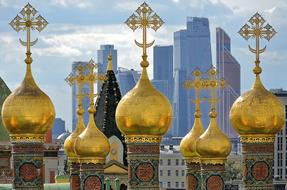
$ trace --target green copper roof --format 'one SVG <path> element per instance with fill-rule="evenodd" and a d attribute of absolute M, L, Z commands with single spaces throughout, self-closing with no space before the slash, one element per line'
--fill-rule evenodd
<path fill-rule="evenodd" d="M 9 95 L 11 92 L 7 85 L 5 83 L 0 76 L 0 107 L 2 111 L 2 106 L 5 100 Z M 9 139 L 9 135 L 2 122 L 1 111 L 0 112 L 0 141 L 7 141 L 11 140 Z M 1 190 L 1 187 L 0 189 Z"/>

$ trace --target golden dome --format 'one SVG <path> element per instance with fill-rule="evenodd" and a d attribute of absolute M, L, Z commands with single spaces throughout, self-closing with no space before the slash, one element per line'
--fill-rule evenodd
<path fill-rule="evenodd" d="M 93 115 L 94 111 L 89 108 L 89 111 L 90 115 L 89 122 L 86 129 L 79 135 L 75 142 L 75 151 L 78 156 L 79 156 L 80 160 L 80 162 L 85 163 L 105 163 L 106 156 L 109 154 L 110 150 L 110 146 L 109 142 L 107 138 L 97 127 L 95 123 Z"/>
<path fill-rule="evenodd" d="M 13 91 L 7 98 L 3 104 L 2 111 L 2 117 L 3 123 L 6 128 L 10 134 L 37 134 L 41 135 L 46 133 L 52 126 L 53 121 L 55 116 L 55 112 L 54 107 L 50 99 L 36 84 L 33 78 L 31 70 L 31 65 L 27 63 L 27 67 L 25 77 L 20 86 Z"/>
<path fill-rule="evenodd" d="M 84 110 L 82 109 L 80 110 L 78 110 L 77 113 L 79 115 L 76 129 L 71 133 L 69 137 L 65 140 L 64 145 L 64 150 L 69 159 L 69 160 L 78 162 L 77 155 L 75 152 L 74 145 L 77 138 L 85 129 L 85 127 L 82 116 L 84 114 Z"/>
<path fill-rule="evenodd" d="M 274 135 L 281 130 L 284 125 L 285 121 L 284 107 L 278 98 L 270 92 L 264 88 L 259 76 L 256 76 L 256 79 L 252 89 L 246 92 L 237 99 L 234 103 L 230 111 L 230 118 L 232 126 L 240 135 L 253 135 L 257 134 L 266 136 L 270 135 Z"/>
<path fill-rule="evenodd" d="M 138 82 L 135 87 L 124 96 L 119 103 L 116 110 L 116 122 L 118 127 L 121 132 L 127 136 L 153 136 L 160 137 L 164 135 L 169 129 L 172 118 L 172 109 L 170 104 L 167 98 L 153 87 L 148 77 L 146 67 L 143 67 L 142 74 Z"/>
<path fill-rule="evenodd" d="M 191 130 L 182 140 L 180 144 L 180 150 L 181 154 L 185 157 L 186 160 L 192 160 L 196 159 L 201 156 L 197 153 L 196 148 L 196 143 L 198 139 L 204 132 L 204 130 L 200 117 L 195 117 L 195 120 L 193 126 Z"/>
<path fill-rule="evenodd" d="M 221 131 L 218 127 L 216 121 L 216 116 L 210 118 L 210 123 L 207 129 L 198 139 L 196 145 L 196 150 L 201 157 L 201 162 L 204 163 L 214 163 L 212 164 L 219 163 L 224 163 L 224 162 L 231 151 L 231 143 L 228 137 L 223 133 Z"/>

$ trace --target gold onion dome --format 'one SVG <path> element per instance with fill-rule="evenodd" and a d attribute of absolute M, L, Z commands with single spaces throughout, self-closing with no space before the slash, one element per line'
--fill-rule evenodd
<path fill-rule="evenodd" d="M 249 49 L 252 53 L 256 54 L 255 67 L 253 71 L 256 76 L 252 89 L 248 91 L 243 94 L 236 100 L 231 108 L 230 113 L 230 120 L 233 128 L 241 135 L 241 139 L 241 140 L 262 141 L 274 140 L 274 135 L 281 130 L 284 125 L 285 119 L 284 108 L 282 104 L 278 98 L 270 92 L 266 90 L 262 83 L 260 79 L 260 75 L 262 71 L 260 64 L 260 60 L 258 56 L 266 50 L 266 46 L 260 50 L 259 40 L 264 38 L 269 41 L 276 33 L 273 27 L 266 23 L 266 22 L 259 13 L 257 13 L 249 19 L 249 23 L 244 25 L 239 32 L 242 37 L 247 40 L 251 37 L 256 39 L 256 48 L 254 49 L 249 46 Z M 244 136 L 247 139 L 243 139 Z"/>
<path fill-rule="evenodd" d="M 69 160 L 73 161 L 77 161 L 77 154 L 75 152 L 74 145 L 77 138 L 85 129 L 85 127 L 84 123 L 82 119 L 78 119 L 77 126 L 76 128 L 69 136 L 65 141 L 64 144 L 64 150 L 69 159 Z M 78 115 L 81 116 L 84 114 L 84 110 L 82 109 L 78 109 L 77 112 Z"/>
<path fill-rule="evenodd" d="M 92 162 L 101 163 L 105 163 L 106 156 L 109 154 L 110 150 L 110 146 L 109 142 L 107 138 L 97 127 L 94 120 L 93 116 L 94 112 L 93 110 L 89 108 L 90 118 L 88 124 L 86 128 L 78 137 L 75 142 L 75 151 L 77 155 L 78 155 L 81 162 L 85 162 L 89 163 Z"/>
<path fill-rule="evenodd" d="M 147 44 L 147 29 L 150 28 L 156 31 L 156 30 L 162 26 L 163 22 L 159 16 L 144 2 L 129 19 L 125 22 L 131 30 L 141 29 L 143 32 L 143 39 L 142 43 L 135 41 L 137 46 L 141 47 L 143 51 L 141 66 L 143 68 L 141 76 L 135 87 L 124 96 L 119 103 L 116 110 L 116 122 L 119 129 L 122 133 L 128 137 L 152 138 L 159 140 L 169 129 L 172 117 L 172 108 L 167 98 L 153 87 L 148 77 L 147 70 L 148 64 L 146 50 L 153 45 L 153 42 Z"/>
<path fill-rule="evenodd" d="M 142 74 L 138 82 L 135 87 L 124 96 L 119 103 L 116 110 L 116 121 L 118 127 L 122 133 L 128 136 L 132 135 L 147 136 L 161 136 L 165 134 L 169 129 L 172 117 L 172 109 L 170 104 L 166 97 L 154 88 L 149 79 L 147 73 L 146 68 L 143 68 Z"/>
<path fill-rule="evenodd" d="M 216 117 L 211 117 L 210 119 L 210 123 L 207 129 L 198 139 L 196 145 L 196 150 L 201 157 L 202 164 L 203 163 L 214 163 L 214 164 L 218 163 L 222 163 L 224 162 L 231 151 L 231 143 L 228 137 L 223 133 L 221 131 L 218 127 L 216 121 Z"/>
<path fill-rule="evenodd" d="M 195 120 L 193 126 L 191 130 L 182 140 L 180 144 L 180 151 L 186 160 L 193 160 L 200 157 L 196 150 L 196 143 L 198 139 L 204 132 L 204 130 L 200 117 L 195 117 Z"/>
<path fill-rule="evenodd" d="M 23 135 L 37 134 L 41 136 L 45 134 L 52 126 L 53 121 L 55 116 L 55 112 L 54 107 L 50 99 L 36 84 L 33 78 L 31 70 L 32 59 L 31 56 L 30 47 L 36 44 L 37 40 L 33 41 L 30 41 L 30 34 L 31 30 L 37 29 L 39 32 L 43 30 L 48 23 L 41 15 L 36 16 L 37 12 L 29 3 L 22 9 L 20 17 L 18 14 L 10 23 L 11 27 L 18 32 L 22 30 L 26 31 L 27 35 L 27 41 L 25 42 L 20 39 L 22 45 L 26 46 L 26 57 L 25 61 L 26 65 L 26 73 L 24 79 L 19 87 L 14 90 L 7 98 L 3 104 L 2 111 L 2 117 L 3 123 L 6 128 L 10 134 Z"/>
<path fill-rule="evenodd" d="M 31 65 L 27 63 L 27 68 L 25 77 L 21 85 L 17 88 L 8 96 L 3 105 L 2 112 L 2 118 L 4 125 L 10 134 L 45 134 L 52 126 L 53 121 L 55 116 L 55 112 L 54 107 L 50 99 L 36 84 L 33 78 L 31 71 Z"/>
<path fill-rule="evenodd" d="M 248 91 L 241 95 L 234 103 L 230 111 L 230 118 L 232 126 L 240 135 L 252 135 L 256 134 L 263 135 L 273 135 L 280 131 L 284 125 L 285 120 L 284 109 L 283 105 L 277 97 L 267 90 L 266 90 L 261 82 L 259 75 L 258 75 L 251 90 Z"/>

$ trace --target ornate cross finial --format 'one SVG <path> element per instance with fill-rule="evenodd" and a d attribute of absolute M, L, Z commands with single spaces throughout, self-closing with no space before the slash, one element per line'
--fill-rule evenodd
<path fill-rule="evenodd" d="M 18 14 L 10 23 L 11 27 L 16 31 L 18 32 L 21 30 L 26 31 L 26 42 L 19 39 L 21 44 L 27 48 L 26 57 L 25 61 L 27 64 L 31 64 L 32 62 L 30 47 L 36 44 L 38 39 L 31 41 L 30 37 L 31 33 L 31 30 L 37 30 L 40 32 L 46 27 L 48 23 L 42 16 L 37 14 L 39 12 L 28 3 L 20 12 L 20 17 Z"/>
<path fill-rule="evenodd" d="M 223 79 L 217 79 L 217 72 L 214 66 L 213 65 L 209 71 L 208 70 L 209 76 L 209 78 L 207 79 L 205 79 L 205 86 L 210 89 L 210 93 L 211 95 L 210 100 L 211 106 L 211 110 L 209 114 L 209 115 L 211 118 L 215 118 L 217 117 L 217 113 L 215 108 L 215 104 L 218 100 L 219 101 L 216 97 L 216 90 L 219 88 L 224 88 L 225 86 L 225 80 Z"/>
<path fill-rule="evenodd" d="M 256 54 L 256 58 L 255 62 L 256 66 L 253 70 L 253 72 L 257 75 L 259 75 L 262 71 L 261 67 L 259 66 L 260 62 L 259 56 L 262 53 L 266 50 L 266 45 L 264 48 L 260 49 L 260 44 L 259 46 L 260 39 L 264 38 L 269 41 L 276 33 L 276 32 L 272 26 L 267 23 L 266 25 L 265 22 L 264 18 L 258 13 L 257 13 L 249 19 L 248 23 L 243 26 L 240 30 L 239 33 L 244 39 L 248 40 L 250 37 L 255 38 L 256 42 L 256 46 L 254 50 L 249 44 L 249 49 L 251 52 Z"/>
<path fill-rule="evenodd" d="M 195 100 L 193 101 L 195 104 L 196 105 L 194 117 L 199 118 L 201 117 L 200 104 L 201 101 L 200 96 L 200 91 L 205 88 L 206 88 L 204 81 L 205 80 L 201 78 L 202 73 L 197 67 L 192 73 L 192 75 L 196 78 L 193 80 L 189 80 L 185 81 L 185 88 L 188 89 L 194 88 L 195 92 Z"/>
<path fill-rule="evenodd" d="M 88 95 L 90 100 L 89 114 L 94 113 L 95 113 L 94 99 L 97 95 L 98 94 L 94 94 L 94 84 L 96 80 L 102 81 L 106 80 L 106 76 L 103 74 L 99 74 L 95 72 L 95 68 L 96 68 L 99 66 L 91 59 L 87 65 L 88 72 L 89 73 L 85 76 L 84 81 L 89 84 L 89 87 L 90 91 Z"/>
<path fill-rule="evenodd" d="M 83 85 L 85 82 L 84 70 L 85 69 L 84 66 L 80 65 L 79 64 L 76 68 L 76 74 L 74 74 L 70 73 L 66 78 L 65 81 L 71 86 L 75 84 L 78 85 L 77 99 L 78 105 L 77 113 L 80 117 L 81 116 L 85 113 L 84 112 L 82 105 L 82 102 L 84 95 L 82 91 L 83 87 Z"/>
<path fill-rule="evenodd" d="M 147 28 L 151 28 L 155 31 L 160 28 L 163 24 L 164 23 L 160 17 L 144 2 L 135 12 L 135 14 L 133 14 L 129 17 L 125 23 L 134 31 L 139 28 L 143 30 L 143 41 L 144 42 L 140 43 L 135 40 L 136 45 L 142 48 L 143 50 L 142 60 L 141 65 L 143 67 L 148 67 L 149 63 L 148 64 L 146 50 L 153 45 L 154 41 L 150 42 L 152 43 L 147 43 Z"/>

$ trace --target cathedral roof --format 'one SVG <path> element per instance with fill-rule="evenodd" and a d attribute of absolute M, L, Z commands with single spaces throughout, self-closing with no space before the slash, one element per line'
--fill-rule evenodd
<path fill-rule="evenodd" d="M 118 104 L 121 99 L 121 94 L 117 80 L 114 72 L 109 65 L 111 65 L 112 59 L 111 61 L 111 56 L 109 56 L 109 62 L 108 67 L 106 73 L 106 80 L 104 81 L 100 92 L 95 105 L 96 109 L 95 117 L 95 121 L 98 128 L 105 134 L 107 138 L 110 138 L 111 136 L 115 136 L 119 138 L 122 142 L 124 142 L 124 138 L 122 134 L 119 130 L 116 123 L 115 116 L 115 112 Z M 127 165 L 126 154 L 126 147 L 124 143 L 124 164 Z"/>

